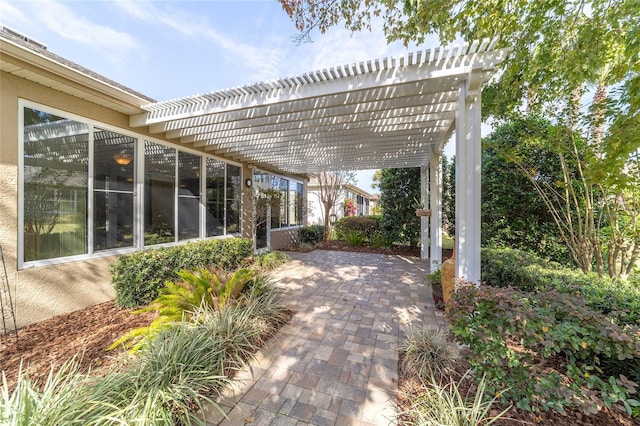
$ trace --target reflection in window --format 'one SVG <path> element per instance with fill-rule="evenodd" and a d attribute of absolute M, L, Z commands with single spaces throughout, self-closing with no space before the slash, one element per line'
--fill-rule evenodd
<path fill-rule="evenodd" d="M 94 228 L 94 249 L 99 250 L 133 246 L 134 242 L 134 162 L 135 138 L 121 135 L 113 132 L 97 129 L 94 133 L 94 198 L 93 202 Z"/>
<path fill-rule="evenodd" d="M 178 155 L 178 214 L 179 221 L 178 226 L 179 236 L 179 240 L 198 238 L 200 233 L 200 216 L 199 212 L 200 200 L 200 169 L 201 157 L 196 155 L 183 152 L 179 152 Z"/>
<path fill-rule="evenodd" d="M 88 170 L 88 125 L 29 108 L 24 108 L 24 230 L 24 261 L 33 261 L 87 253 L 87 192 Z"/>
<path fill-rule="evenodd" d="M 226 197 L 226 220 L 227 232 L 228 234 L 240 232 L 241 202 L 241 168 L 233 165 L 227 164 Z"/>
<path fill-rule="evenodd" d="M 224 235 L 224 223 L 225 217 L 224 213 L 225 203 L 225 198 L 224 194 L 225 188 L 224 182 L 225 178 L 225 163 L 207 157 L 206 164 L 206 224 L 207 228 L 206 237 Z"/>
<path fill-rule="evenodd" d="M 145 196 L 144 209 L 144 244 L 148 245 L 171 242 L 175 242 L 175 192 L 174 188 L 175 180 L 176 150 L 168 147 L 147 141 L 145 141 L 145 185 L 144 192 Z"/>

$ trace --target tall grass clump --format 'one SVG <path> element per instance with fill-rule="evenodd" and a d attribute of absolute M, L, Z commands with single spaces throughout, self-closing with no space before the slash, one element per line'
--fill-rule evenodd
<path fill-rule="evenodd" d="M 494 416 L 490 415 L 491 408 L 496 401 L 495 397 L 490 399 L 486 394 L 485 378 L 480 380 L 474 391 L 471 387 L 464 395 L 460 390 L 458 383 L 454 381 L 441 385 L 432 375 L 423 385 L 423 390 L 419 396 L 411 397 L 411 409 L 404 414 L 412 418 L 412 424 L 423 426 L 441 425 L 446 426 L 484 426 L 492 424 L 498 420 L 504 418 L 510 407 Z M 468 378 L 466 373 L 459 382 L 462 382 Z"/>
<path fill-rule="evenodd" d="M 257 269 L 261 271 L 266 272 L 271 271 L 279 267 L 290 260 L 290 256 L 285 253 L 277 251 L 272 251 L 270 252 L 262 253 L 256 256 L 254 260 L 254 264 Z"/>
<path fill-rule="evenodd" d="M 405 371 L 410 374 L 416 375 L 423 381 L 427 380 L 431 377 L 440 380 L 448 377 L 453 370 L 454 364 L 458 357 L 457 350 L 449 343 L 448 338 L 449 334 L 447 328 L 440 328 L 436 331 L 426 328 L 417 328 L 411 327 L 407 332 L 407 336 L 401 343 L 398 349 L 400 353 L 404 355 L 402 358 L 402 366 Z"/>

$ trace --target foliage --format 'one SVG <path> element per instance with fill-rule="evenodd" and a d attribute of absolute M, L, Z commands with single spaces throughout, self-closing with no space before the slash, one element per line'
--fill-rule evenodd
<path fill-rule="evenodd" d="M 334 226 L 338 236 L 338 238 L 343 238 L 346 233 L 353 231 L 362 235 L 365 239 L 369 240 L 373 238 L 373 236 L 380 233 L 380 225 L 381 217 L 377 216 L 354 216 L 350 217 L 344 217 L 337 221 Z"/>
<path fill-rule="evenodd" d="M 307 244 L 311 244 L 313 245 L 318 243 L 323 240 L 324 236 L 324 225 L 310 225 L 312 226 L 301 227 L 301 243 Z"/>
<path fill-rule="evenodd" d="M 343 239 L 350 245 L 354 247 L 356 247 L 360 246 L 364 244 L 366 240 L 365 236 L 361 233 L 353 230 L 345 232 L 342 236 L 342 240 Z"/>
<path fill-rule="evenodd" d="M 423 390 L 420 395 L 416 397 L 410 396 L 411 402 L 411 410 L 406 413 L 412 420 L 412 424 L 423 426 L 441 425 L 454 426 L 480 426 L 489 425 L 505 417 L 511 406 L 496 415 L 491 415 L 491 408 L 498 399 L 495 395 L 492 399 L 488 394 L 485 377 L 481 378 L 475 390 L 469 389 L 465 395 L 461 394 L 458 384 L 454 381 L 444 384 L 439 383 L 435 378 L 430 377 L 422 384 Z M 468 372 L 462 377 L 461 382 L 467 379 Z"/>
<path fill-rule="evenodd" d="M 128 255 L 120 256 L 115 263 L 111 266 L 112 280 L 116 293 L 116 303 L 122 307 L 132 307 L 146 305 L 155 299 L 166 281 L 174 281 L 177 277 L 176 272 L 185 269 L 192 270 L 200 268 L 215 267 L 226 269 L 235 269 L 247 258 L 252 255 L 252 241 L 248 239 L 232 238 L 200 241 L 169 247 L 165 247 L 138 252 Z"/>
<path fill-rule="evenodd" d="M 352 199 L 345 199 L 344 204 L 344 216 L 356 216 L 357 212 L 357 208 L 354 200 Z"/>
<path fill-rule="evenodd" d="M 453 297 L 454 302 L 448 314 L 452 332 L 460 342 L 469 346 L 471 366 L 477 376 L 486 376 L 488 393 L 499 395 L 503 403 L 512 402 L 519 408 L 529 410 L 555 410 L 563 414 L 566 407 L 580 407 L 587 415 L 620 402 L 630 414 L 633 407 L 639 404 L 632 396 L 636 393 L 637 385 L 622 374 L 613 377 L 604 367 L 609 359 L 627 363 L 640 358 L 640 338 L 637 328 L 624 329 L 614 324 L 605 316 L 590 309 L 579 297 L 550 290 L 542 292 L 526 292 L 509 288 L 500 288 L 467 286 L 457 290 Z"/>
<path fill-rule="evenodd" d="M 398 348 L 399 352 L 405 356 L 402 359 L 402 367 L 410 374 L 415 375 L 423 381 L 427 381 L 431 378 L 439 382 L 443 379 L 447 378 L 453 370 L 453 366 L 458 356 L 457 350 L 453 349 L 448 339 L 449 334 L 447 328 L 439 328 L 436 332 L 424 326 L 423 328 L 409 328 L 406 336 L 400 344 Z"/>
<path fill-rule="evenodd" d="M 208 306 L 217 311 L 221 310 L 229 303 L 237 300 L 247 284 L 255 277 L 255 272 L 248 269 L 239 269 L 232 273 L 227 273 L 221 270 L 212 270 L 202 269 L 194 273 L 184 270 L 177 273 L 182 280 L 181 282 L 166 282 L 166 286 L 160 291 L 160 296 L 146 307 L 139 309 L 135 313 L 158 311 L 158 316 L 149 326 L 133 329 L 118 339 L 109 348 L 114 349 L 123 345 L 129 348 L 134 352 L 141 348 L 163 330 L 172 327 L 174 323 L 185 320 L 191 317 L 195 309 L 204 306 Z"/>
<path fill-rule="evenodd" d="M 266 272 L 271 271 L 279 267 L 285 263 L 290 260 L 290 256 L 285 253 L 277 251 L 269 251 L 271 252 L 262 253 L 256 256 L 252 265 L 259 270 Z"/>
<path fill-rule="evenodd" d="M 640 325 L 640 286 L 630 283 L 615 281 L 605 277 L 600 277 L 595 274 L 584 274 L 556 263 L 543 260 L 534 254 L 518 250 L 505 248 L 482 249 L 481 253 L 482 263 L 482 278 L 488 284 L 495 287 L 505 287 L 510 286 L 523 291 L 542 291 L 556 290 L 561 293 L 570 294 L 578 294 L 590 308 L 602 313 L 619 324 Z"/>
<path fill-rule="evenodd" d="M 286 319 L 285 311 L 273 286 L 264 278 L 256 278 L 247 286 L 247 290 L 238 300 L 238 304 L 227 304 L 218 312 L 205 305 L 196 308 L 190 322 L 178 322 L 163 330 L 133 358 L 98 377 L 78 373 L 77 362 L 72 360 L 50 376 L 41 389 L 21 372 L 15 391 L 10 392 L 5 379 L 0 400 L 0 423 L 16 425 L 97 425 L 110 424 L 145 425 L 206 424 L 202 410 L 205 404 L 220 409 L 214 400 L 225 385 L 231 382 L 229 375 L 244 365 L 264 342 Z"/>
<path fill-rule="evenodd" d="M 449 236 L 455 236 L 455 174 L 456 160 L 454 155 L 450 161 L 446 155 L 442 155 L 441 163 L 442 181 L 442 217 L 443 229 Z"/>
<path fill-rule="evenodd" d="M 379 185 L 381 193 L 381 205 L 383 212 L 381 223 L 384 235 L 389 242 L 418 247 L 420 239 L 420 218 L 416 216 L 415 211 L 420 205 L 420 168 L 405 168 L 403 169 L 381 169 Z"/>
<path fill-rule="evenodd" d="M 528 179 L 516 165 L 505 159 L 503 151 L 518 146 L 538 179 L 554 183 L 562 180 L 560 164 L 557 157 L 543 147 L 528 144 L 524 141 L 536 138 L 546 140 L 548 129 L 552 126 L 545 120 L 534 117 L 522 118 L 496 128 L 489 137 L 483 139 L 482 162 L 482 246 L 507 247 L 530 251 L 569 265 L 574 265 L 570 255 L 552 216 L 539 193 Z"/>
<path fill-rule="evenodd" d="M 317 182 L 319 187 L 318 197 L 320 202 L 323 207 L 324 225 L 323 241 L 328 242 L 330 235 L 330 214 L 337 203 L 340 197 L 344 192 L 344 186 L 351 183 L 355 182 L 355 173 L 347 171 L 339 171 L 337 172 L 323 172 L 316 175 Z"/>
<path fill-rule="evenodd" d="M 441 283 L 442 273 L 441 269 L 438 269 L 429 273 L 427 276 L 427 280 L 431 283 Z"/>

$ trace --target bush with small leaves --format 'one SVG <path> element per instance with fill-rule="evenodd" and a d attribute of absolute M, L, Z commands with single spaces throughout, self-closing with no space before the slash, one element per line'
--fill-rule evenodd
<path fill-rule="evenodd" d="M 619 402 L 629 413 L 640 404 L 635 398 L 638 385 L 630 379 L 631 371 L 607 371 L 607 364 L 632 366 L 640 357 L 640 338 L 637 327 L 620 327 L 602 314 L 590 309 L 580 297 L 551 290 L 540 292 L 525 292 L 511 288 L 475 287 L 471 286 L 458 289 L 454 294 L 449 316 L 452 332 L 460 342 L 469 346 L 471 364 L 477 377 L 486 376 L 490 393 L 501 392 L 502 401 L 512 403 L 519 408 L 529 410 L 555 410 L 563 414 L 565 407 L 578 406 L 588 415 L 603 408 Z"/>
<path fill-rule="evenodd" d="M 323 240 L 324 234 L 324 225 L 312 225 L 310 226 L 303 227 L 300 229 L 301 235 L 301 244 L 308 244 L 313 245 L 317 244 Z"/>
<path fill-rule="evenodd" d="M 166 281 L 173 281 L 177 279 L 177 272 L 184 269 L 192 270 L 213 267 L 229 270 L 235 269 L 253 254 L 252 243 L 251 239 L 233 238 L 200 241 L 169 247 L 165 247 L 137 252 L 129 255 L 120 256 L 115 263 L 111 266 L 112 280 L 116 293 L 116 301 L 119 307 L 133 307 L 146 305 L 158 297 L 160 289 L 164 287 Z"/>

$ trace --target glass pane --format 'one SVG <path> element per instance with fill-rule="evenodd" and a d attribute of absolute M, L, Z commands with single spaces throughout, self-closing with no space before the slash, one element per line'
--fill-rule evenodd
<path fill-rule="evenodd" d="M 178 192 L 179 197 L 178 208 L 178 224 L 179 240 L 198 238 L 200 235 L 200 216 L 199 212 L 200 198 L 200 171 L 201 157 L 197 155 L 182 152 L 178 152 L 178 179 L 179 183 Z"/>
<path fill-rule="evenodd" d="M 227 164 L 226 197 L 226 218 L 227 234 L 236 233 L 240 232 L 241 199 L 241 171 L 240 167 Z"/>
<path fill-rule="evenodd" d="M 87 201 L 88 165 L 88 125 L 29 108 L 24 108 L 24 261 L 30 261 L 48 259 L 87 253 Z"/>
<path fill-rule="evenodd" d="M 95 129 L 94 138 L 94 249 L 98 250 L 133 246 L 133 233 L 134 205 L 133 199 L 134 177 L 135 164 L 134 155 L 136 139 L 105 130 Z"/>
<path fill-rule="evenodd" d="M 134 184 L 134 151 L 136 139 L 108 131 L 96 129 L 94 136 L 94 189 L 114 190 L 121 191 L 133 192 Z"/>
<path fill-rule="evenodd" d="M 288 195 L 289 180 L 282 178 L 280 180 L 279 194 L 280 192 L 280 223 L 283 227 L 289 225 L 288 216 L 288 202 L 289 204 Z"/>
<path fill-rule="evenodd" d="M 213 159 L 207 158 L 206 163 L 206 217 L 207 237 L 222 235 L 224 234 L 224 193 L 225 187 L 224 183 L 225 163 Z"/>
<path fill-rule="evenodd" d="M 134 232 L 133 224 L 134 198 L 132 193 L 105 191 L 94 191 L 94 245 L 96 250 L 133 246 L 134 242 L 133 236 Z"/>
<path fill-rule="evenodd" d="M 171 242 L 175 241 L 174 217 L 175 205 L 175 171 L 176 153 L 174 149 L 150 142 L 145 140 L 145 186 L 144 191 L 145 219 L 144 228 L 145 226 L 144 244 L 148 245 Z"/>

